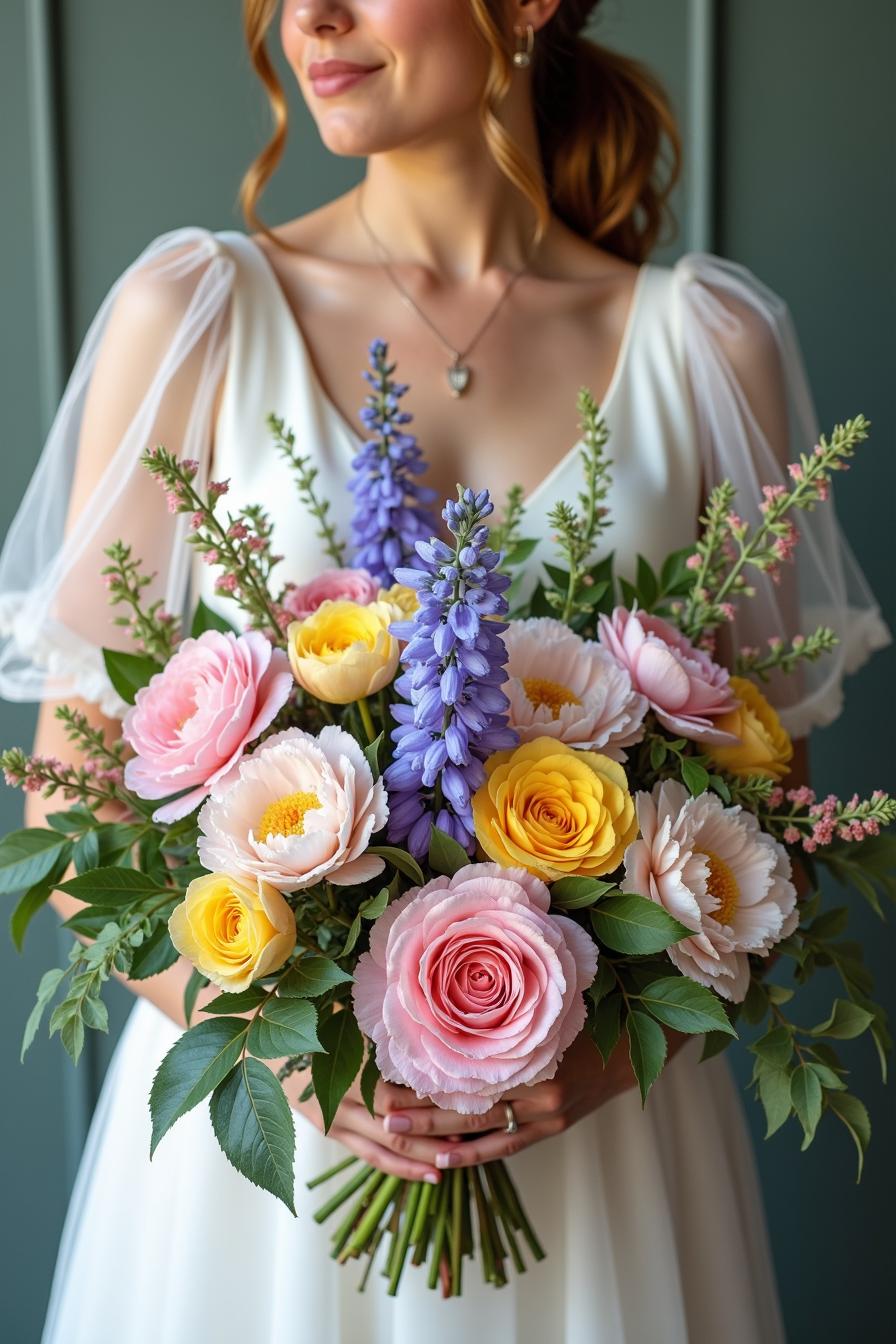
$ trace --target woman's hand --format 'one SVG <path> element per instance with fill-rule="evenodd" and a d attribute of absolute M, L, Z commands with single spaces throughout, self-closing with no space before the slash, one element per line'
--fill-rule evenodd
<path fill-rule="evenodd" d="M 329 1135 L 377 1168 L 408 1179 L 437 1181 L 439 1169 L 472 1165 L 509 1157 L 533 1144 L 560 1133 L 637 1083 L 629 1060 L 627 1040 L 623 1036 L 606 1066 L 589 1037 L 584 1032 L 567 1051 L 553 1080 L 513 1090 L 482 1115 L 462 1115 L 418 1098 L 412 1090 L 379 1081 L 374 1098 L 375 1117 L 368 1113 L 355 1082 L 338 1111 Z M 319 1128 L 323 1127 L 316 1099 L 294 1106 Z M 667 1030 L 670 1060 L 689 1036 Z M 515 1134 L 507 1134 L 504 1100 L 512 1102 L 518 1128 Z"/>

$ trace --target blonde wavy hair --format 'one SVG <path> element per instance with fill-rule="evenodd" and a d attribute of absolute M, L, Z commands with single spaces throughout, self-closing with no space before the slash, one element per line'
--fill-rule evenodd
<path fill-rule="evenodd" d="M 502 25 L 506 0 L 469 0 L 472 17 L 492 57 L 479 108 L 485 142 L 499 168 L 533 204 L 537 218 L 536 239 L 541 240 L 552 212 L 581 237 L 630 262 L 641 264 L 661 239 L 664 223 L 675 224 L 668 199 L 681 171 L 681 139 L 664 85 L 642 63 L 608 50 L 584 35 L 582 31 L 601 0 L 563 0 L 550 21 L 538 33 L 533 56 L 533 95 L 541 159 L 540 172 L 502 126 L 497 113 L 513 79 L 512 51 Z M 272 233 L 257 214 L 257 203 L 282 158 L 288 130 L 288 103 L 267 49 L 267 36 L 278 10 L 278 0 L 243 0 L 244 33 L 252 67 L 266 89 L 274 124 L 272 136 L 246 172 L 240 185 L 239 201 L 246 224 L 286 250 L 295 250 Z"/>

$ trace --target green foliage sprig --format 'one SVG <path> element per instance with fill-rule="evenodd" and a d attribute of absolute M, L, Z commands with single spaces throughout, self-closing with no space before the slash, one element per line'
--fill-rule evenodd
<path fill-rule="evenodd" d="M 335 528 L 329 517 L 330 502 L 319 498 L 315 485 L 319 470 L 312 464 L 311 457 L 296 451 L 294 431 L 286 429 L 284 420 L 272 413 L 267 418 L 267 423 L 273 434 L 276 448 L 293 469 L 297 490 L 300 498 L 319 525 L 317 534 L 324 544 L 323 549 L 337 567 L 345 567 L 345 543 L 338 538 Z"/>

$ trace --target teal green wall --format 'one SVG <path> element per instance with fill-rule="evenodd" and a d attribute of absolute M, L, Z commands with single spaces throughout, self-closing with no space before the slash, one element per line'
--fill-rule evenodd
<path fill-rule="evenodd" d="M 668 262 L 690 247 L 707 247 L 748 265 L 791 304 L 824 427 L 862 410 L 873 422 L 873 437 L 856 469 L 837 481 L 837 508 L 866 572 L 896 628 L 889 553 L 896 488 L 896 395 L 892 373 L 896 278 L 892 241 L 896 208 L 892 134 L 896 109 L 891 74 L 896 22 L 890 0 L 778 0 L 605 0 L 599 34 L 649 62 L 669 83 L 686 137 L 687 170 L 676 200 L 681 232 L 654 259 Z M 0 403 L 3 407 L 1 524 L 6 527 L 32 468 L 79 342 L 112 280 L 156 233 L 185 224 L 241 228 L 234 201 L 240 176 L 266 131 L 265 110 L 248 73 L 241 45 L 238 1 L 117 0 L 5 0 L 0 11 L 0 180 L 4 184 L 0 236 Z M 861 1331 L 877 1340 L 892 1317 L 890 1297 L 893 1100 L 877 1080 L 871 1049 L 863 1041 L 855 1053 L 854 1089 L 870 1104 L 876 1131 L 862 1186 L 853 1185 L 853 1156 L 845 1134 L 823 1125 L 813 1149 L 800 1156 L 793 1121 L 766 1145 L 755 1106 L 749 1104 L 791 1342 L 817 1344 Z M 32 926 L 22 958 L 0 942 L 0 1065 L 5 1103 L 0 1109 L 0 1169 L 4 1339 L 23 1344 L 38 1339 L 65 1204 L 92 1105 L 131 997 L 115 985 L 112 1040 L 96 1042 L 75 1072 L 57 1044 L 40 1037 L 21 1067 L 17 1061 L 21 1031 L 40 972 L 57 958 L 59 935 L 49 909 Z M 892 784 L 893 739 L 885 695 L 896 673 L 896 653 L 890 648 L 852 679 L 846 717 L 813 737 L 813 771 L 820 791 Z M 326 155 L 302 106 L 296 106 L 294 141 L 264 208 L 272 222 L 304 212 L 356 181 L 363 164 Z M 855 923 L 892 1012 L 895 938 L 855 903 Z M 34 707 L 0 704 L 0 742 L 29 744 Z M 20 801 L 0 792 L 0 828 L 19 825 Z M 746 1054 L 737 1045 L 731 1055 L 742 1083 L 748 1074 Z"/>

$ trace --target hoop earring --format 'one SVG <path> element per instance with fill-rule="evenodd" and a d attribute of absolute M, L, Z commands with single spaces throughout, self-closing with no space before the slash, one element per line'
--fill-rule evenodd
<path fill-rule="evenodd" d="M 525 45 L 523 45 L 523 36 L 519 26 L 514 24 L 514 31 L 517 37 L 517 48 L 513 55 L 513 64 L 518 68 L 527 68 L 531 63 L 531 59 L 534 48 L 534 30 L 531 24 L 526 24 Z"/>

